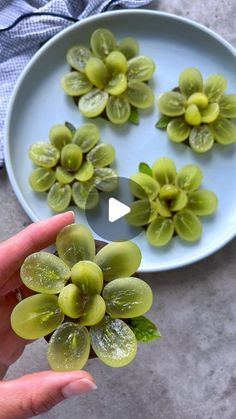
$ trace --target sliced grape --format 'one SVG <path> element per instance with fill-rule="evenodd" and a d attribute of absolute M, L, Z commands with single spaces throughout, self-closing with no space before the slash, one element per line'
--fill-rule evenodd
<path fill-rule="evenodd" d="M 74 179 L 74 175 L 66 170 L 64 167 L 60 166 L 59 165 L 56 169 L 55 173 L 56 179 L 60 184 L 67 184 L 71 183 Z"/>
<path fill-rule="evenodd" d="M 58 152 L 57 148 L 50 144 L 41 142 L 38 142 L 30 146 L 29 152 L 29 156 L 35 165 L 48 168 L 54 167 L 57 163 L 60 157 L 59 150 Z"/>
<path fill-rule="evenodd" d="M 86 68 L 86 75 L 90 82 L 95 86 L 100 89 L 104 88 L 108 81 L 108 77 L 109 77 L 108 71 L 105 65 L 101 59 L 96 57 L 91 57 L 87 63 Z"/>
<path fill-rule="evenodd" d="M 92 149 L 87 155 L 87 160 L 91 162 L 95 168 L 102 168 L 111 164 L 113 161 L 115 157 L 115 150 L 112 144 L 107 144 L 101 143 L 103 144 L 99 144 Z"/>
<path fill-rule="evenodd" d="M 138 198 L 142 199 L 146 199 L 149 198 L 153 201 L 157 196 L 157 195 L 160 190 L 160 186 L 158 182 L 150 176 L 144 173 L 138 173 L 130 177 L 130 189 L 133 195 Z"/>
<path fill-rule="evenodd" d="M 92 295 L 94 296 L 90 296 L 84 307 L 84 311 L 79 320 L 79 324 L 86 326 L 91 326 L 95 325 L 100 322 L 104 318 L 106 309 L 106 306 L 103 298 L 99 295 Z"/>
<path fill-rule="evenodd" d="M 119 73 L 126 73 L 128 68 L 128 65 L 126 57 L 119 51 L 112 51 L 107 57 L 105 61 L 106 66 L 110 74 Z"/>
<path fill-rule="evenodd" d="M 157 208 L 156 203 L 147 199 L 143 199 L 141 200 L 137 200 L 133 202 L 129 205 L 131 211 L 126 215 L 126 220 L 130 225 L 137 226 L 144 226 L 148 224 L 152 221 L 154 220 L 157 215 Z"/>
<path fill-rule="evenodd" d="M 220 108 L 218 103 L 210 103 L 206 108 L 201 111 L 201 117 L 202 123 L 211 123 L 215 121 L 218 117 L 220 113 Z"/>
<path fill-rule="evenodd" d="M 78 96 L 83 95 L 89 92 L 92 88 L 92 84 L 90 80 L 88 78 L 86 74 L 77 71 L 73 71 L 69 73 L 62 77 L 61 81 L 61 85 L 65 93 L 70 96 Z"/>
<path fill-rule="evenodd" d="M 80 98 L 79 103 L 79 109 L 82 114 L 87 117 L 95 117 L 101 114 L 104 110 L 106 106 L 108 99 L 108 93 L 104 91 L 97 89 L 92 89 L 91 91 Z"/>
<path fill-rule="evenodd" d="M 81 148 L 82 152 L 86 153 L 90 150 L 96 145 L 100 138 L 100 134 L 99 130 L 95 124 L 91 123 L 86 123 L 76 130 L 73 137 L 72 141 Z"/>
<path fill-rule="evenodd" d="M 150 79 L 154 73 L 155 71 L 155 65 L 154 61 L 150 58 L 146 56 L 139 56 L 129 60 L 128 65 L 127 77 L 129 80 L 142 81 L 146 81 Z"/>
<path fill-rule="evenodd" d="M 76 45 L 72 47 L 67 51 L 66 57 L 68 64 L 74 69 L 83 73 L 85 73 L 85 68 L 88 61 L 92 55 L 90 50 L 84 46 L 80 45 Z"/>
<path fill-rule="evenodd" d="M 200 92 L 196 93 L 193 93 L 188 99 L 187 103 L 188 105 L 195 104 L 199 109 L 203 109 L 208 106 L 208 97 L 204 94 Z"/>
<path fill-rule="evenodd" d="M 47 356 L 49 364 L 52 369 L 56 371 L 74 371 L 82 369 L 86 363 L 88 359 L 90 351 L 90 339 L 88 331 L 86 327 L 77 324 L 72 322 L 65 322 L 54 332 L 49 342 L 48 347 Z"/>
<path fill-rule="evenodd" d="M 58 303 L 61 311 L 67 316 L 71 318 L 75 319 L 79 318 L 83 311 L 83 299 L 78 287 L 74 284 L 67 284 L 61 291 L 58 298 Z"/>
<path fill-rule="evenodd" d="M 87 161 L 84 161 L 77 172 L 74 174 L 74 178 L 79 181 L 84 182 L 90 180 L 93 176 L 94 172 L 94 168 L 91 162 Z"/>
<path fill-rule="evenodd" d="M 67 209 L 67 208 L 70 204 L 72 194 L 70 185 L 63 185 L 57 182 L 50 188 L 47 198 L 47 203 L 50 209 L 51 209 L 55 212 L 61 212 Z"/>
<path fill-rule="evenodd" d="M 75 144 L 66 144 L 68 145 L 64 146 L 61 152 L 61 163 L 63 167 L 70 171 L 76 171 L 80 168 L 82 161 L 83 157 L 82 152 L 79 146 Z"/>
<path fill-rule="evenodd" d="M 113 34 L 110 30 L 102 28 L 99 28 L 93 32 L 90 42 L 91 47 L 94 54 L 102 59 L 105 59 L 110 53 L 116 49 L 116 40 Z"/>
<path fill-rule="evenodd" d="M 236 141 L 236 125 L 231 121 L 227 119 L 219 117 L 216 121 L 211 124 L 210 127 L 212 134 L 217 142 L 221 144 L 226 145 L 230 144 Z"/>
<path fill-rule="evenodd" d="M 90 328 L 90 332 L 91 345 L 94 351 L 101 361 L 108 366 L 116 368 L 125 366 L 129 364 L 135 358 L 137 351 L 137 342 L 135 336 L 133 332 L 128 326 L 125 322 L 119 319 L 112 319 L 106 316 L 100 323 Z"/>
<path fill-rule="evenodd" d="M 56 241 L 56 247 L 59 257 L 71 268 L 78 262 L 82 260 L 89 260 L 93 261 L 95 256 L 95 242 L 93 236 L 88 228 L 81 224 L 73 224 L 63 228 L 57 236 Z"/>
<path fill-rule="evenodd" d="M 219 102 L 220 110 L 220 115 L 225 118 L 236 118 L 236 95 L 234 94 L 227 94 L 229 95 L 224 95 L 220 98 Z"/>
<path fill-rule="evenodd" d="M 127 277 L 135 273 L 140 265 L 142 256 L 139 247 L 134 243 L 130 241 L 124 242 L 117 242 L 111 243 L 102 248 L 97 254 L 95 258 L 95 262 L 99 265 L 103 272 L 103 276 L 105 281 L 110 281 L 118 277 Z"/>
<path fill-rule="evenodd" d="M 139 45 L 137 41 L 134 38 L 130 37 L 126 37 L 120 42 L 119 47 L 119 51 L 121 51 L 125 56 L 127 60 L 128 60 L 138 55 L 139 49 Z"/>
<path fill-rule="evenodd" d="M 171 217 L 172 215 L 170 211 L 166 202 L 161 200 L 158 198 L 157 197 L 155 201 L 157 212 L 158 214 L 163 217 Z"/>
<path fill-rule="evenodd" d="M 105 89 L 109 94 L 116 96 L 120 95 L 126 90 L 127 86 L 127 80 L 126 76 L 122 73 L 118 73 L 118 74 L 113 75 L 110 79 Z"/>
<path fill-rule="evenodd" d="M 117 174 L 113 169 L 106 167 L 104 168 L 99 168 L 94 170 L 94 183 L 97 189 L 106 192 L 110 192 L 114 190 L 118 187 L 119 180 Z"/>
<path fill-rule="evenodd" d="M 191 127 L 187 124 L 183 117 L 178 117 L 180 118 L 175 118 L 170 121 L 167 126 L 167 133 L 170 140 L 176 143 L 182 142 L 186 140 L 189 136 L 191 131 Z"/>
<path fill-rule="evenodd" d="M 207 78 L 204 84 L 204 93 L 207 95 L 209 102 L 217 102 L 224 93 L 226 89 L 227 85 L 227 81 L 226 80 L 222 74 L 213 74 Z"/>
<path fill-rule="evenodd" d="M 175 230 L 181 239 L 191 242 L 199 240 L 201 236 L 202 232 L 202 226 L 200 221 L 196 215 L 191 211 L 187 209 L 183 209 L 176 214 L 173 219 L 174 223 L 174 226 Z"/>
<path fill-rule="evenodd" d="M 179 211 L 186 207 L 186 206 L 188 202 L 188 198 L 186 192 L 182 190 L 179 190 L 177 195 L 172 201 L 170 205 L 170 210 L 174 212 Z"/>
<path fill-rule="evenodd" d="M 191 164 L 184 166 L 178 173 L 176 179 L 176 185 L 181 189 L 187 192 L 192 192 L 196 190 L 200 187 L 203 177 L 203 173 L 199 166 Z"/>
<path fill-rule="evenodd" d="M 188 199 L 188 209 L 189 209 L 195 214 L 201 216 L 205 216 L 213 214 L 216 210 L 218 205 L 218 201 L 217 197 L 212 191 L 204 190 L 198 190 L 200 191 L 193 192 L 189 194 Z"/>
<path fill-rule="evenodd" d="M 214 142 L 214 137 L 208 125 L 200 125 L 202 126 L 194 127 L 192 130 L 190 134 L 189 141 L 191 147 L 195 152 L 202 153 L 209 151 L 213 146 Z"/>
<path fill-rule="evenodd" d="M 185 119 L 188 124 L 193 126 L 197 126 L 201 124 L 202 120 L 201 114 L 197 106 L 193 104 L 188 106 L 185 112 Z"/>
<path fill-rule="evenodd" d="M 57 148 L 59 151 L 67 144 L 71 143 L 72 141 L 72 134 L 70 130 L 67 126 L 58 124 L 59 125 L 55 125 L 50 129 L 49 136 L 50 140 L 53 146 Z"/>
<path fill-rule="evenodd" d="M 138 81 L 136 81 L 132 80 L 128 82 L 128 87 L 125 94 L 130 104 L 139 109 L 145 109 L 149 108 L 153 106 L 154 99 L 154 95 L 152 89 L 145 83 Z"/>
<path fill-rule="evenodd" d="M 161 200 L 168 201 L 175 199 L 178 194 L 179 190 L 178 189 L 175 185 L 171 184 L 166 184 L 162 186 L 159 193 L 159 197 Z"/>
<path fill-rule="evenodd" d="M 96 263 L 89 261 L 84 260 L 80 261 L 73 266 L 71 272 L 71 278 L 73 283 L 78 287 L 81 294 L 85 296 L 99 294 L 101 293 L 103 286 L 103 273 L 100 267 Z"/>
<path fill-rule="evenodd" d="M 183 71 L 180 75 L 179 80 L 179 86 L 182 94 L 183 94 L 188 97 L 196 93 L 202 92 L 203 86 L 203 80 L 201 72 L 198 69 L 194 68 L 187 68 L 187 69 Z"/>
<path fill-rule="evenodd" d="M 72 187 L 72 194 L 73 200 L 77 207 L 84 210 L 88 210 L 93 208 L 96 207 L 99 201 L 99 194 L 97 190 L 93 185 L 92 187 L 90 182 L 85 182 L 81 183 L 79 182 L 75 182 Z"/>
<path fill-rule="evenodd" d="M 108 118 L 112 123 L 117 124 L 123 124 L 127 122 L 130 116 L 131 110 L 130 105 L 125 97 L 119 96 L 110 96 L 107 103 L 106 108 L 106 114 Z"/>
<path fill-rule="evenodd" d="M 175 183 L 176 173 L 177 175 L 176 168 L 175 164 L 171 159 L 164 157 L 155 161 L 152 167 L 153 175 L 160 185 L 162 186 L 166 184 L 173 184 Z"/>
<path fill-rule="evenodd" d="M 146 237 L 149 243 L 154 246 L 157 247 L 161 247 L 167 245 L 170 241 L 174 233 L 174 227 L 173 222 L 170 218 L 166 218 L 161 216 L 158 216 L 148 227 L 146 233 Z"/>
<path fill-rule="evenodd" d="M 29 178 L 29 183 L 32 189 L 37 192 L 44 192 L 50 189 L 50 188 L 53 184 L 55 181 L 55 173 L 53 170 L 42 167 L 39 167 L 34 170 L 31 174 Z"/>
<path fill-rule="evenodd" d="M 16 305 L 11 314 L 11 326 L 15 333 L 22 338 L 28 340 L 41 338 L 54 331 L 64 320 L 64 315 L 59 309 L 57 296 L 45 294 L 36 294 L 25 299 Z"/>
<path fill-rule="evenodd" d="M 172 117 L 182 116 L 185 112 L 186 102 L 186 97 L 180 93 L 178 92 L 171 91 L 162 94 L 159 96 L 157 104 L 158 106 L 159 111 L 164 115 Z"/>

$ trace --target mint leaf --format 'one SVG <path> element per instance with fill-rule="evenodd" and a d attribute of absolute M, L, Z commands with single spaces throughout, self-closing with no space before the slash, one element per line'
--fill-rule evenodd
<path fill-rule="evenodd" d="M 172 119 L 173 118 L 163 115 L 156 124 L 155 127 L 161 129 L 165 130 L 166 129 L 168 124 Z"/>
<path fill-rule="evenodd" d="M 137 125 L 139 124 L 139 116 L 137 108 L 132 107 L 131 110 L 131 111 L 130 115 L 129 120 L 132 124 Z"/>
<path fill-rule="evenodd" d="M 142 162 L 139 165 L 139 172 L 142 173 L 146 174 L 150 176 L 152 176 L 152 171 L 151 167 L 146 163 Z"/>
<path fill-rule="evenodd" d="M 144 316 L 140 316 L 135 318 L 129 319 L 129 326 L 132 330 L 134 333 L 137 340 L 138 341 L 143 343 L 147 343 L 152 341 L 161 337 L 161 335 L 157 328 L 155 324 L 145 317 Z"/>
<path fill-rule="evenodd" d="M 73 135 L 76 130 L 75 126 L 69 122 L 66 121 L 64 125 L 70 130 Z"/>

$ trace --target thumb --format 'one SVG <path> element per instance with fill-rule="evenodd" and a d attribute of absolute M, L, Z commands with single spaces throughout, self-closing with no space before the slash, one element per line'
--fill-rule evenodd
<path fill-rule="evenodd" d="M 15 380 L 0 383 L 0 404 L 1 408 L 0 415 L 0 419 L 8 418 L 9 419 L 23 419 L 44 413 L 63 400 L 70 397 L 96 389 L 96 386 L 91 375 L 85 371 L 61 372 L 47 371 L 24 376 Z"/>

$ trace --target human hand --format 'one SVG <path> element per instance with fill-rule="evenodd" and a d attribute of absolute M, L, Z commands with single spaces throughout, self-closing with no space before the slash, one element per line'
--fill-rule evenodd
<path fill-rule="evenodd" d="M 13 237 L 0 244 L 0 356 L 0 379 L 3 378 L 9 366 L 17 360 L 23 352 L 26 345 L 31 342 L 20 338 L 12 331 L 10 323 L 10 316 L 13 309 L 18 302 L 16 293 L 14 291 L 19 287 L 25 297 L 30 295 L 30 291 L 22 284 L 19 274 L 19 270 L 25 258 L 30 254 L 41 250 L 54 243 L 58 232 L 65 226 L 74 222 L 74 215 L 72 211 L 67 213 L 55 216 L 47 220 L 32 224 L 22 231 Z M 90 374 L 84 371 L 64 372 L 62 373 L 50 371 L 46 371 L 24 376 L 15 380 L 7 381 L 0 381 L 0 419 L 23 419 L 43 413 L 49 410 L 55 405 L 66 398 L 95 389 L 96 387 Z"/>

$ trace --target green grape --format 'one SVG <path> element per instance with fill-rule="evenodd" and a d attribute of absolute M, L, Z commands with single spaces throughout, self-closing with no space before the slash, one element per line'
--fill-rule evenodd
<path fill-rule="evenodd" d="M 159 96 L 157 104 L 158 106 L 159 111 L 164 115 L 172 117 L 176 117 L 179 116 L 184 115 L 185 111 L 186 103 L 186 97 L 182 94 L 178 92 L 172 91 L 164 93 L 163 93 Z"/>
<path fill-rule="evenodd" d="M 155 71 L 155 65 L 154 61 L 150 58 L 145 56 L 139 56 L 129 60 L 128 65 L 127 77 L 129 80 L 142 81 L 146 81 L 150 79 L 153 75 Z"/>
<path fill-rule="evenodd" d="M 226 145 L 230 144 L 236 141 L 236 125 L 231 121 L 227 119 L 219 117 L 219 118 L 210 125 L 210 127 L 212 134 L 217 142 L 221 144 Z"/>
<path fill-rule="evenodd" d="M 192 130 L 190 134 L 189 141 L 191 147 L 195 152 L 202 153 L 209 151 L 213 146 L 214 142 L 214 137 L 208 125 L 200 125 L 202 126 L 194 127 Z"/>
<path fill-rule="evenodd" d="M 110 144 L 106 144 L 102 143 L 103 144 L 99 144 L 92 149 L 87 155 L 87 160 L 91 162 L 95 168 L 102 168 L 111 164 L 113 161 L 115 157 L 115 151 L 114 147 Z"/>
<path fill-rule="evenodd" d="M 188 209 L 189 209 L 195 214 L 199 216 L 205 216 L 213 214 L 216 210 L 218 205 L 218 201 L 216 196 L 212 191 L 204 190 L 201 190 L 190 193 L 188 196 Z"/>
<path fill-rule="evenodd" d="M 101 293 L 103 286 L 103 273 L 100 267 L 95 263 L 90 261 L 82 260 L 77 263 L 72 267 L 71 272 L 71 279 L 73 283 L 77 286 L 81 294 L 85 296 L 99 294 Z"/>
<path fill-rule="evenodd" d="M 187 105 L 195 104 L 199 109 L 203 109 L 207 107 L 209 102 L 208 101 L 208 97 L 204 94 L 200 92 L 196 92 L 198 93 L 194 93 L 188 98 Z"/>
<path fill-rule="evenodd" d="M 179 236 L 182 239 L 189 242 L 193 242 L 199 240 L 201 236 L 202 232 L 202 226 L 200 221 L 196 215 L 191 211 L 187 209 L 184 209 L 180 211 L 173 217 L 174 227 L 176 232 Z"/>
<path fill-rule="evenodd" d="M 196 165 L 191 164 L 184 166 L 178 173 L 176 179 L 176 186 L 186 192 L 192 192 L 196 190 L 200 187 L 203 177 L 203 173 L 201 169 Z"/>
<path fill-rule="evenodd" d="M 157 195 L 160 190 L 160 186 L 158 182 L 150 176 L 144 173 L 138 173 L 130 177 L 130 189 L 133 195 L 138 198 L 143 199 L 145 199 L 150 198 L 148 199 L 154 200 L 157 196 Z"/>
<path fill-rule="evenodd" d="M 187 124 L 183 117 L 178 117 L 180 118 L 175 118 L 170 121 L 167 126 L 167 133 L 170 140 L 176 143 L 182 142 L 186 140 L 189 136 L 191 131 L 191 127 Z"/>
<path fill-rule="evenodd" d="M 56 147 L 60 152 L 64 146 L 72 142 L 72 134 L 69 128 L 64 125 L 57 124 L 59 125 L 55 125 L 50 129 L 49 133 L 49 137 L 52 144 L 55 148 Z"/>
<path fill-rule="evenodd" d="M 204 92 L 208 98 L 209 102 L 217 102 L 224 93 L 226 89 L 227 85 L 227 81 L 226 80 L 222 74 L 213 74 L 207 78 L 204 84 Z"/>
<path fill-rule="evenodd" d="M 11 314 L 11 326 L 14 332 L 23 339 L 31 340 L 40 338 L 54 331 L 64 320 L 64 315 L 59 309 L 57 296 L 45 294 L 37 294 L 26 298 L 16 305 Z"/>
<path fill-rule="evenodd" d="M 57 166 L 55 173 L 56 179 L 60 184 L 67 184 L 71 183 L 74 179 L 74 175 L 66 170 L 65 168 L 61 166 Z"/>
<path fill-rule="evenodd" d="M 144 281 L 140 279 L 133 277 L 125 277 L 116 279 L 105 285 L 103 292 L 103 297 L 105 301 L 106 305 L 106 310 L 109 315 L 113 318 L 133 318 L 144 314 L 151 308 L 153 299 L 152 291 L 149 285 Z"/>
<path fill-rule="evenodd" d="M 165 185 L 166 184 L 173 184 L 175 183 L 176 173 L 177 175 L 176 168 L 175 164 L 171 159 L 164 157 L 155 161 L 152 167 L 152 168 L 154 179 L 156 179 L 161 186 Z"/>
<path fill-rule="evenodd" d="M 116 368 L 126 366 L 135 358 L 137 351 L 137 342 L 133 332 L 124 321 L 117 319 L 112 319 L 107 316 L 99 323 L 90 328 L 90 336 L 92 348 L 101 361 L 108 366 Z"/>
<path fill-rule="evenodd" d="M 94 296 L 90 296 L 84 307 L 84 311 L 79 320 L 79 324 L 86 326 L 93 326 L 100 322 L 104 318 L 106 309 L 106 307 L 105 303 L 103 299 L 100 295 L 92 295 Z"/>
<path fill-rule="evenodd" d="M 110 74 L 117 73 L 126 73 L 128 68 L 128 65 L 126 57 L 119 51 L 112 51 L 107 57 L 105 61 L 106 67 Z"/>
<path fill-rule="evenodd" d="M 60 292 L 70 277 L 70 270 L 66 264 L 56 256 L 52 254 L 45 252 L 38 252 L 32 254 L 26 258 L 20 270 L 20 274 L 22 282 L 30 289 L 37 292 L 49 294 L 56 294 Z"/>
<path fill-rule="evenodd" d="M 152 245 L 156 247 L 161 247 L 167 245 L 170 241 L 174 233 L 174 229 L 173 222 L 171 219 L 160 216 L 158 216 L 148 227 L 146 233 L 146 237 L 149 243 Z"/>
<path fill-rule="evenodd" d="M 202 121 L 201 113 L 196 105 L 192 104 L 193 105 L 188 105 L 188 106 L 185 112 L 185 120 L 189 125 L 196 126 L 200 125 Z"/>
<path fill-rule="evenodd" d="M 139 109 L 145 109 L 149 108 L 154 105 L 153 104 L 154 100 L 154 95 L 152 89 L 145 83 L 138 81 L 132 80 L 128 82 L 128 87 L 125 93 L 125 95 L 130 104 L 135 107 Z"/>
<path fill-rule="evenodd" d="M 137 200 L 133 202 L 129 205 L 131 211 L 126 215 L 126 220 L 130 225 L 137 226 L 144 226 L 150 223 L 157 215 L 157 208 L 156 203 L 147 199 L 143 199 L 141 200 Z"/>
<path fill-rule="evenodd" d="M 31 174 L 29 178 L 29 183 L 32 189 L 37 192 L 44 192 L 50 189 L 50 188 L 53 184 L 55 181 L 55 173 L 53 170 L 42 167 L 39 167 L 34 170 Z"/>
<path fill-rule="evenodd" d="M 123 124 L 127 122 L 130 116 L 131 110 L 130 105 L 125 97 L 119 96 L 110 96 L 107 103 L 106 108 L 106 114 L 108 118 L 112 123 L 117 124 Z"/>
<path fill-rule="evenodd" d="M 123 242 L 117 242 L 111 243 L 107 245 L 100 250 L 95 257 L 95 262 L 99 265 L 103 272 L 103 276 L 104 280 L 108 282 L 118 277 L 127 277 L 135 273 L 140 265 L 142 256 L 140 250 L 136 244 L 130 241 Z"/>
<path fill-rule="evenodd" d="M 73 224 L 63 228 L 57 236 L 56 241 L 56 247 L 59 257 L 71 268 L 78 262 L 82 260 L 89 260 L 93 261 L 95 256 L 95 242 L 93 236 L 88 228 L 81 224 Z"/>
<path fill-rule="evenodd" d="M 55 212 L 61 212 L 67 209 L 68 206 L 70 205 L 71 199 L 72 194 L 70 185 L 66 184 L 67 185 L 63 185 L 57 182 L 50 188 L 47 198 L 47 202 L 50 209 L 51 209 Z"/>
<path fill-rule="evenodd" d="M 82 152 L 79 146 L 75 144 L 66 144 L 68 145 L 64 146 L 61 152 L 61 165 L 66 169 L 70 171 L 76 171 L 80 168 L 82 161 L 83 157 Z"/>
<path fill-rule="evenodd" d="M 189 97 L 195 93 L 197 93 L 202 92 L 203 86 L 203 80 L 201 72 L 198 69 L 194 68 L 187 68 L 187 69 L 183 71 L 180 75 L 179 80 L 179 85 L 181 93 L 188 97 Z"/>
<path fill-rule="evenodd" d="M 82 369 L 86 363 L 89 357 L 90 349 L 90 339 L 88 331 L 85 327 L 72 322 L 65 322 L 54 332 L 49 342 L 48 346 L 48 350 L 47 354 L 48 362 L 51 368 L 56 371 L 74 371 Z"/>
<path fill-rule="evenodd" d="M 179 190 L 177 195 L 172 201 L 170 205 L 170 210 L 174 212 L 179 211 L 186 207 L 186 206 L 188 202 L 188 198 L 186 192 L 182 190 Z"/>
<path fill-rule="evenodd" d="M 110 53 L 116 49 L 116 40 L 113 34 L 110 30 L 102 28 L 98 28 L 100 29 L 95 30 L 92 35 L 90 41 L 91 48 L 94 55 L 100 57 L 101 59 L 105 59 Z"/>
<path fill-rule="evenodd" d="M 162 186 L 159 193 L 159 197 L 160 199 L 165 201 L 165 200 L 169 201 L 175 199 L 178 194 L 178 189 L 175 185 L 171 184 L 166 184 Z"/>
<path fill-rule="evenodd" d="M 97 189 L 106 192 L 110 192 L 114 190 L 118 187 L 119 180 L 118 179 L 117 173 L 112 169 L 107 167 L 103 168 L 99 168 L 94 170 L 94 183 Z"/>
<path fill-rule="evenodd" d="M 66 57 L 68 64 L 74 69 L 83 73 L 85 73 L 85 68 L 88 61 L 92 55 L 89 49 L 84 46 L 80 45 L 76 45 L 72 47 L 67 51 Z"/>
<path fill-rule="evenodd" d="M 96 207 L 99 201 L 99 194 L 94 185 L 93 187 L 89 181 L 87 182 L 82 182 L 84 183 L 76 182 L 74 183 L 72 187 L 72 197 L 74 202 L 77 206 L 79 208 L 84 210 L 88 210 L 93 208 Z"/>
<path fill-rule="evenodd" d="M 79 181 L 81 182 L 85 182 L 89 180 L 93 177 L 94 172 L 94 168 L 91 162 L 87 161 L 84 161 L 77 172 L 74 174 L 74 178 Z"/>
<path fill-rule="evenodd" d="M 35 165 L 48 168 L 54 167 L 57 163 L 60 157 L 59 151 L 53 145 L 41 142 L 39 142 L 32 145 L 31 146 L 29 150 L 29 156 Z"/>
<path fill-rule="evenodd" d="M 218 117 L 220 113 L 220 108 L 218 103 L 210 103 L 206 108 L 201 111 L 201 119 L 202 123 L 211 123 L 215 121 Z"/>
<path fill-rule="evenodd" d="M 91 91 L 80 98 L 79 103 L 79 109 L 82 114 L 83 115 L 87 117 L 95 117 L 100 115 L 104 110 L 106 106 L 108 99 L 108 93 L 104 91 L 97 89 L 92 89 Z"/>
<path fill-rule="evenodd" d="M 119 73 L 112 76 L 109 81 L 105 88 L 106 91 L 111 95 L 117 96 L 120 95 L 126 90 L 127 86 L 127 80 L 126 76 L 122 73 Z"/>
<path fill-rule="evenodd" d="M 157 213 L 158 214 L 163 217 L 171 217 L 172 215 L 170 211 L 166 202 L 161 200 L 158 198 L 157 197 L 155 201 Z"/>
<path fill-rule="evenodd" d="M 105 65 L 101 59 L 96 57 L 91 57 L 87 63 L 86 68 L 86 75 L 90 82 L 95 86 L 100 89 L 103 89 L 107 83 L 109 75 L 107 69 Z"/>
<path fill-rule="evenodd" d="M 236 95 L 234 94 L 227 94 L 229 95 L 224 95 L 220 98 L 219 102 L 220 110 L 220 115 L 225 118 L 236 118 Z"/>
<path fill-rule="evenodd" d="M 75 319 L 79 318 L 83 311 L 83 298 L 80 293 L 79 288 L 74 284 L 67 284 L 61 291 L 58 298 L 58 303 L 61 311 L 67 316 L 71 318 Z"/>
<path fill-rule="evenodd" d="M 120 42 L 119 47 L 119 51 L 121 51 L 125 56 L 127 60 L 129 60 L 139 54 L 139 45 L 137 41 L 134 38 L 130 37 L 126 37 Z"/>
<path fill-rule="evenodd" d="M 89 92 L 92 88 L 92 84 L 90 80 L 88 78 L 86 74 L 77 71 L 73 71 L 69 73 L 62 77 L 61 81 L 61 85 L 65 93 L 70 96 L 78 96 L 83 95 Z"/>
<path fill-rule="evenodd" d="M 86 123 L 77 129 L 75 132 L 72 140 L 74 144 L 78 145 L 81 149 L 83 153 L 87 153 L 89 151 L 96 145 L 100 138 L 100 134 L 99 130 L 95 124 L 91 123 Z"/>

